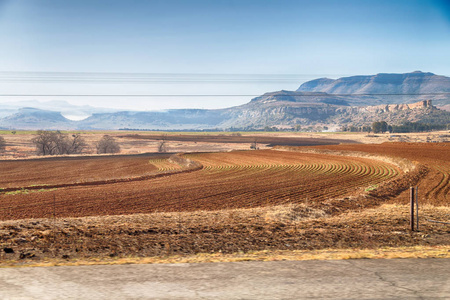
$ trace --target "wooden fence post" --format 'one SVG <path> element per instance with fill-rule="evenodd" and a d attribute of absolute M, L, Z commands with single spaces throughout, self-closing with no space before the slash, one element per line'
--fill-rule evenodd
<path fill-rule="evenodd" d="M 414 222 L 415 208 L 414 210 L 415 202 L 415 189 L 414 187 L 410 187 L 410 230 L 413 231 L 414 231 L 414 226 L 415 226 Z"/>
<path fill-rule="evenodd" d="M 415 193 L 416 199 L 415 198 L 416 202 L 416 223 L 417 227 L 416 225 L 416 230 L 419 231 L 419 211 L 418 194 L 418 187 L 417 185 Z"/>

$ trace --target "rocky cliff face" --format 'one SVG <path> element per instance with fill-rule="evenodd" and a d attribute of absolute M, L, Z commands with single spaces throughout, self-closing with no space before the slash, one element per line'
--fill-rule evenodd
<path fill-rule="evenodd" d="M 384 105 L 368 106 L 363 108 L 364 111 L 373 112 L 377 113 L 380 112 L 394 112 L 408 110 L 421 109 L 430 108 L 430 109 L 434 108 L 432 104 L 432 100 L 422 100 L 424 101 L 419 101 L 414 103 L 406 104 L 396 104 Z"/>
<path fill-rule="evenodd" d="M 379 105 L 373 106 L 352 106 L 334 105 L 322 103 L 310 103 L 298 102 L 276 101 L 267 102 L 265 97 L 253 102 L 245 105 L 227 110 L 228 118 L 217 127 L 258 128 L 268 126 L 288 126 L 303 125 L 307 126 L 314 125 L 335 125 L 339 126 L 352 125 L 358 126 L 369 125 L 374 122 L 385 120 L 392 124 L 399 124 L 405 120 L 417 122 L 425 119 L 427 123 L 442 122 L 450 121 L 450 113 L 440 110 L 433 106 L 431 100 L 427 100 L 406 104 Z"/>
<path fill-rule="evenodd" d="M 338 108 L 334 116 L 330 117 L 326 122 L 342 125 L 351 125 L 360 126 L 369 125 L 373 122 L 378 121 L 385 121 L 393 125 L 400 125 L 403 121 L 430 123 L 433 124 L 445 124 L 450 123 L 450 113 L 433 106 L 431 100 L 425 100 L 414 103 L 406 104 L 383 105 L 360 107 L 355 106 L 347 108 Z"/>
<path fill-rule="evenodd" d="M 249 128 L 249 127 L 258 128 L 268 126 L 281 125 L 292 126 L 298 124 L 308 124 L 320 122 L 336 114 L 337 108 L 343 106 L 336 106 L 324 104 L 305 104 L 295 105 L 271 104 L 273 105 L 253 106 L 241 107 L 238 109 L 230 109 L 228 112 L 229 119 L 221 123 L 219 127 L 226 128 L 230 127 Z"/>

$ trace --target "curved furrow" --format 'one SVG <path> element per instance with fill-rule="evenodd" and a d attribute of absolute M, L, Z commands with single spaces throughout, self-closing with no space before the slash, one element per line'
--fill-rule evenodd
<path fill-rule="evenodd" d="M 449 176 L 448 171 L 443 170 L 441 167 L 436 167 L 437 170 L 441 173 L 442 177 L 441 181 L 440 181 L 436 187 L 432 189 L 430 194 L 431 194 L 432 197 L 438 198 L 440 194 L 443 194 L 444 198 L 447 199 L 447 194 L 450 187 L 449 180 Z M 447 192 L 447 193 L 445 192 L 446 190 Z"/>
<path fill-rule="evenodd" d="M 337 198 L 358 192 L 370 184 L 377 184 L 397 175 L 397 170 L 389 165 L 362 158 L 344 157 L 264 150 L 241 152 L 188 154 L 184 156 L 203 165 L 203 169 L 196 172 L 154 178 L 137 182 L 122 182 L 104 186 L 62 188 L 52 192 L 58 201 L 64 200 L 64 205 L 58 206 L 60 216 L 76 216 L 102 214 L 117 214 L 159 211 L 209 210 L 279 204 L 289 202 L 301 202 L 308 198 L 313 201 L 321 201 L 330 198 Z M 21 195 L 0 196 L 0 217 L 4 219 L 5 213 L 1 213 L 14 200 L 20 211 L 17 216 L 40 216 L 48 214 L 48 208 L 39 208 L 39 202 L 47 205 L 48 197 L 45 193 Z M 163 160 L 154 160 L 158 168 L 166 170 L 171 167 Z M 36 211 L 21 211 L 28 205 Z M 442 193 L 447 188 L 447 184 L 443 185 Z"/>

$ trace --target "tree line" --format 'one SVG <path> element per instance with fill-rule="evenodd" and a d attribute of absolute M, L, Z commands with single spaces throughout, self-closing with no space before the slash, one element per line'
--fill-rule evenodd
<path fill-rule="evenodd" d="M 437 130 L 442 130 L 449 129 L 450 125 L 450 124 L 445 125 L 443 124 L 434 124 L 415 122 L 406 122 L 400 125 L 394 125 L 393 128 L 393 132 L 398 133 L 419 132 L 423 132 Z"/>
<path fill-rule="evenodd" d="M 400 133 L 421 132 L 437 130 L 444 130 L 449 128 L 449 124 L 445 125 L 441 124 L 433 124 L 417 122 L 405 122 L 400 125 L 391 125 L 384 121 L 380 121 L 376 122 L 373 122 L 371 126 L 370 125 L 362 126 L 356 126 L 352 125 L 343 127 L 341 131 L 350 132 L 365 132 L 382 133 L 386 132 L 393 133 Z"/>
<path fill-rule="evenodd" d="M 88 146 L 84 138 L 77 134 L 73 134 L 70 136 L 59 131 L 46 131 L 40 130 L 35 137 L 31 140 L 36 149 L 36 154 L 41 155 L 53 155 L 76 154 L 82 153 Z M 98 154 L 109 153 L 120 153 L 120 147 L 113 137 L 105 134 L 95 145 Z"/>

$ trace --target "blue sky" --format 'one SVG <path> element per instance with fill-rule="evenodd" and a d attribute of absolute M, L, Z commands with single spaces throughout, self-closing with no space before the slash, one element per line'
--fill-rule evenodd
<path fill-rule="evenodd" d="M 155 1 L 75 0 L 71 1 L 47 0 L 0 0 L 0 73 L 0 88 L 4 94 L 137 94 L 181 95 L 186 94 L 254 95 L 281 89 L 294 90 L 304 81 L 320 77 L 338 78 L 342 76 L 408 72 L 419 70 L 450 76 L 450 1 L 416 0 L 348 0 L 331 1 L 251 0 L 227 1 L 215 0 Z M 252 97 L 180 97 L 120 98 L 58 97 L 57 100 L 67 100 L 73 103 L 140 109 L 158 109 L 182 107 L 216 108 L 247 103 Z M 31 97 L 14 98 L 0 97 L 1 102 L 24 100 Z M 30 74 L 10 72 L 35 72 L 33 80 L 22 81 Z M 122 78 L 121 73 L 127 73 L 125 81 L 118 80 L 110 81 L 111 77 Z M 39 100 L 54 100 L 56 97 L 33 97 Z M 147 77 L 142 81 L 137 73 L 145 73 Z M 41 72 L 70 72 L 62 74 Z M 219 74 L 211 77 L 204 74 Z"/>

